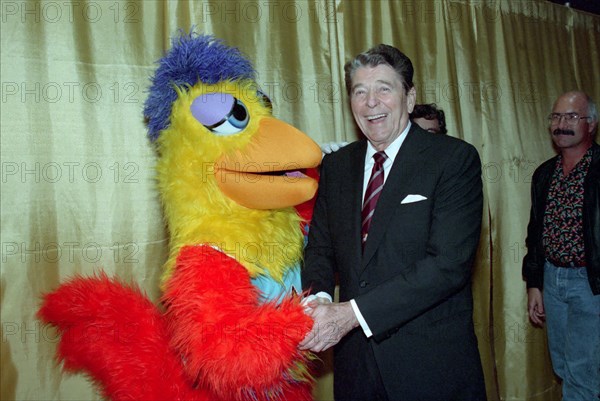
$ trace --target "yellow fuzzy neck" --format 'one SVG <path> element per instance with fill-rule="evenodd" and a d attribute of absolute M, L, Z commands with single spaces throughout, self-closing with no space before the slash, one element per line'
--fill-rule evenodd
<path fill-rule="evenodd" d="M 199 84 L 188 91 L 179 91 L 179 98 L 174 104 L 169 128 L 162 132 L 158 142 L 159 159 L 157 167 L 159 189 L 170 234 L 170 254 L 162 280 L 163 284 L 171 275 L 175 260 L 182 246 L 189 245 L 210 244 L 238 260 L 248 271 L 252 277 L 266 273 L 280 281 L 287 270 L 302 258 L 303 238 L 300 228 L 300 218 L 293 208 L 274 210 L 256 210 L 243 207 L 223 195 L 217 185 L 214 173 L 214 162 L 225 152 L 241 148 L 248 143 L 261 118 L 270 112 L 255 98 L 247 98 L 253 94 L 252 82 L 240 86 L 229 83 L 221 83 L 218 88 Z M 190 104 L 198 95 L 213 91 L 227 92 L 244 101 L 252 117 L 249 126 L 239 134 L 226 137 L 213 135 L 190 114 Z"/>

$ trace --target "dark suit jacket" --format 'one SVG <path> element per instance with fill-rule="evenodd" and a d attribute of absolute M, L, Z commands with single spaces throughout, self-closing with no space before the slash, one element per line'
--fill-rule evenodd
<path fill-rule="evenodd" d="M 314 293 L 325 291 L 333 295 L 337 277 L 340 288 L 340 301 L 355 300 L 374 336 L 368 340 L 360 327 L 352 331 L 335 347 L 334 384 L 336 400 L 372 399 L 369 387 L 378 372 L 390 400 L 485 400 L 485 390 L 472 319 L 471 270 L 480 234 L 482 211 L 481 163 L 474 147 L 460 140 L 443 135 L 430 134 L 413 124 L 394 162 L 377 205 L 365 249 L 361 253 L 360 230 L 364 161 L 367 144 L 365 140 L 353 143 L 325 157 L 321 169 L 320 185 L 309 235 L 302 278 L 304 287 Z M 425 196 L 426 200 L 401 204 L 408 194 Z"/>

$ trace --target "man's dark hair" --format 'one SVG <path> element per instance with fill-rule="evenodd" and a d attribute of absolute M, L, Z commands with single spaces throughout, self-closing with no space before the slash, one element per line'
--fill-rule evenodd
<path fill-rule="evenodd" d="M 395 70 L 401 79 L 404 88 L 407 94 L 414 85 L 412 81 L 414 72 L 413 66 L 411 61 L 406 55 L 396 48 L 392 46 L 384 44 L 380 44 L 356 56 L 354 59 L 347 62 L 344 67 L 345 73 L 345 83 L 348 95 L 350 95 L 352 87 L 352 78 L 356 70 L 361 67 L 375 67 L 383 64 L 388 65 Z"/>
<path fill-rule="evenodd" d="M 438 109 L 435 103 L 429 104 L 416 104 L 410 116 L 411 121 L 416 118 L 423 118 L 428 120 L 438 119 L 440 129 L 439 134 L 446 134 L 447 132 L 446 124 L 445 119 L 445 114 L 442 109 Z"/>

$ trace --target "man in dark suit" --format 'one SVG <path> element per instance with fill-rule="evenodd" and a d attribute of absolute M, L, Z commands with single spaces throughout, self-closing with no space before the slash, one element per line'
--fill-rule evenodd
<path fill-rule="evenodd" d="M 355 142 L 324 158 L 321 170 L 320 186 L 310 230 L 302 276 L 304 288 L 314 294 L 305 300 L 307 312 L 315 319 L 313 331 L 300 343 L 300 348 L 320 352 L 334 345 L 334 391 L 336 400 L 405 400 L 409 401 L 486 400 L 485 389 L 472 318 L 471 269 L 479 238 L 482 212 L 481 164 L 477 153 L 472 146 L 455 138 L 428 133 L 408 120 L 415 103 L 416 92 L 412 82 L 413 70 L 411 61 L 395 47 L 379 45 L 359 55 L 345 66 L 347 87 L 354 119 L 367 139 Z M 337 280 L 339 280 L 340 303 L 331 302 Z"/>

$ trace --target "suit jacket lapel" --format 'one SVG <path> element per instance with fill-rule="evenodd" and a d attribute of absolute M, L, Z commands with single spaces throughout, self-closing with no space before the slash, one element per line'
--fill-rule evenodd
<path fill-rule="evenodd" d="M 350 228 L 349 232 L 351 237 L 348 249 L 351 254 L 352 260 L 360 260 L 362 254 L 361 237 L 361 221 L 362 199 L 365 159 L 367 144 L 365 139 L 360 146 L 356 147 L 350 156 L 350 165 L 348 170 L 349 180 L 344 180 L 345 184 L 340 195 L 342 200 L 341 207 L 346 208 L 350 222 Z M 355 262 L 353 265 L 358 266 Z"/>
<path fill-rule="evenodd" d="M 411 128 L 396 157 L 377 204 L 369 232 L 369 236 L 364 249 L 360 270 L 363 270 L 373 256 L 383 237 L 387 229 L 392 216 L 401 201 L 408 193 L 409 184 L 418 173 L 420 167 L 420 158 L 419 154 L 428 146 L 424 137 L 417 132 L 416 124 L 412 124 Z"/>

